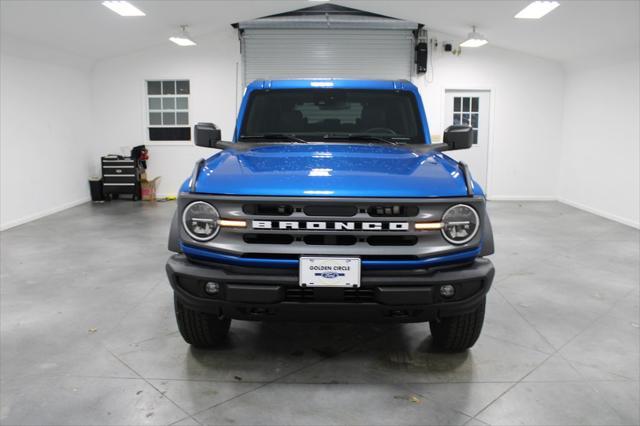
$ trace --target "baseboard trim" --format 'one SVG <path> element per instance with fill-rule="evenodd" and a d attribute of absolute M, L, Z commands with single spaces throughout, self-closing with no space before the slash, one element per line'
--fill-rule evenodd
<path fill-rule="evenodd" d="M 91 197 L 83 197 L 83 198 L 54 207 L 26 217 L 14 220 L 4 223 L 0 225 L 0 231 L 4 231 L 14 227 L 28 223 L 36 220 L 68 209 L 85 203 L 91 201 Z"/>
<path fill-rule="evenodd" d="M 626 218 L 597 209 L 587 206 L 583 204 L 566 199 L 560 198 L 557 200 L 562 203 L 585 211 L 620 223 L 640 230 L 640 222 L 635 222 Z"/>
<path fill-rule="evenodd" d="M 490 201 L 558 201 L 556 197 L 548 196 L 522 196 L 500 195 L 490 195 L 486 197 Z"/>

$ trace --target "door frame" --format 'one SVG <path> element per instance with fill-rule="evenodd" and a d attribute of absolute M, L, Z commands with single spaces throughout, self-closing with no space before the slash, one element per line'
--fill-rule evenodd
<path fill-rule="evenodd" d="M 495 117 L 495 105 L 496 89 L 490 86 L 449 86 L 447 87 L 443 87 L 441 93 L 441 125 L 444 126 L 446 116 L 446 96 L 448 91 L 453 92 L 457 91 L 462 92 L 488 92 L 489 96 L 489 119 L 487 147 L 487 168 L 486 172 L 487 180 L 484 190 L 486 198 L 490 199 L 489 195 L 493 180 L 493 148 L 494 127 Z"/>

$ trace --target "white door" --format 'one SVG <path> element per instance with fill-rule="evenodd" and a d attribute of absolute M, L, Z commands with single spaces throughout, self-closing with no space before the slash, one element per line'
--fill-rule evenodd
<path fill-rule="evenodd" d="M 474 146 L 467 150 L 451 151 L 445 153 L 458 161 L 463 161 L 469 166 L 473 179 L 479 184 L 487 194 L 487 181 L 488 159 L 490 95 L 490 91 L 480 91 L 446 90 L 445 97 L 444 128 L 454 124 L 472 125 L 474 133 Z"/>

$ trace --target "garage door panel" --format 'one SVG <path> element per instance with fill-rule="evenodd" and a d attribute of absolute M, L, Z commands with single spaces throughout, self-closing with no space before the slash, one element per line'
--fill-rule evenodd
<path fill-rule="evenodd" d="M 243 41 L 244 79 L 246 84 L 257 79 L 310 78 L 316 77 L 357 78 L 407 79 L 411 76 L 413 44 L 413 33 L 409 30 L 263 30 L 245 30 Z"/>

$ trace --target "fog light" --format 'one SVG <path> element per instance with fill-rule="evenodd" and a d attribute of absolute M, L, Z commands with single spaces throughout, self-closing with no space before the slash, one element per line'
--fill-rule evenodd
<path fill-rule="evenodd" d="M 446 285 L 442 285 L 440 288 L 440 295 L 446 298 L 450 298 L 454 296 L 455 294 L 455 288 L 452 284 L 448 284 Z"/>
<path fill-rule="evenodd" d="M 205 292 L 210 295 L 214 295 L 218 294 L 220 287 L 218 283 L 214 282 L 207 282 L 205 285 Z"/>

